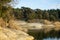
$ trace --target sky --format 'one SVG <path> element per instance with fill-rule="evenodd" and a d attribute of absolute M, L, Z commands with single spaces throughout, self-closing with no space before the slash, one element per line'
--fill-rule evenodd
<path fill-rule="evenodd" d="M 28 7 L 34 9 L 39 9 L 37 8 L 42 9 L 58 9 L 56 8 L 60 9 L 60 0 L 18 0 L 17 4 L 14 6 L 15 8 Z"/>

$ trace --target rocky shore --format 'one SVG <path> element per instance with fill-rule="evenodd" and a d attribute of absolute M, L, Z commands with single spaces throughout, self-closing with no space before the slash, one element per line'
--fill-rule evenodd
<path fill-rule="evenodd" d="M 34 40 L 34 37 L 29 35 L 27 32 L 29 31 L 34 32 L 38 32 L 42 30 L 45 32 L 49 32 L 51 30 L 56 30 L 56 31 L 60 30 L 60 22 L 56 22 L 52 23 L 53 22 L 48 22 L 48 21 L 44 23 L 29 23 L 24 21 L 18 20 L 10 20 L 9 23 L 6 23 L 1 17 L 0 19 L 0 40 Z"/>
<path fill-rule="evenodd" d="M 0 40 L 34 40 L 34 37 L 29 35 L 30 34 L 28 34 L 23 30 L 27 30 L 23 28 L 22 28 L 19 26 L 17 24 L 14 20 L 12 20 L 8 23 L 7 23 L 2 19 L 0 19 Z"/>

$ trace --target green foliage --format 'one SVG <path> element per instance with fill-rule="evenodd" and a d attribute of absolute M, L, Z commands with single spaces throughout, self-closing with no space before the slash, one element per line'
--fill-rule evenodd
<path fill-rule="evenodd" d="M 37 19 L 42 19 L 42 14 L 43 14 L 42 10 L 38 9 L 35 10 L 35 11 Z"/>
<path fill-rule="evenodd" d="M 13 9 L 13 13 L 11 13 L 15 15 L 13 16 L 17 19 L 22 19 L 23 17 L 23 13 L 22 9 L 20 9 L 16 8 L 18 9 Z"/>
<path fill-rule="evenodd" d="M 35 9 L 34 10 L 30 8 L 26 7 L 16 8 L 18 9 L 12 8 L 11 7 L 8 3 L 12 2 L 13 1 L 15 0 L 0 0 L 0 17 L 1 17 L 6 20 L 14 19 L 12 18 L 14 17 L 16 19 L 21 19 L 26 21 L 36 19 L 42 20 L 40 19 L 46 19 L 50 21 L 60 21 L 60 9 L 53 9 L 47 10 Z M 7 7 L 7 5 L 8 5 L 8 6 Z"/>
<path fill-rule="evenodd" d="M 16 19 L 22 19 L 27 21 L 30 20 L 37 19 L 41 20 L 42 19 L 46 19 L 50 21 L 60 21 L 60 9 L 56 9 L 44 10 L 37 9 L 33 10 L 33 9 L 26 7 L 22 7 L 19 9 L 20 8 L 14 9 L 13 8 L 13 12 L 14 14 Z"/>
<path fill-rule="evenodd" d="M 12 16 L 11 13 L 12 12 L 11 9 L 12 9 L 10 5 L 8 3 L 12 2 L 14 0 L 0 0 L 0 17 L 4 19 L 6 21 L 7 21 L 12 18 L 10 17 Z"/>

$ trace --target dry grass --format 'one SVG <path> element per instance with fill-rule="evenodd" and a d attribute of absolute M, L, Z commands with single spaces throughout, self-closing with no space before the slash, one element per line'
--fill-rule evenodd
<path fill-rule="evenodd" d="M 52 22 L 47 20 L 44 20 L 43 23 L 47 25 L 52 24 Z"/>
<path fill-rule="evenodd" d="M 60 22 L 58 21 L 53 23 L 55 26 L 55 30 L 60 30 Z"/>

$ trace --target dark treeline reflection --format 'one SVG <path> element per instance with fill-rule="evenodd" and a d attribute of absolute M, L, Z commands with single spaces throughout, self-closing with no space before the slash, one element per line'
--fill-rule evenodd
<path fill-rule="evenodd" d="M 39 32 L 28 32 L 29 34 L 35 37 L 35 40 L 42 40 L 48 38 L 60 38 L 60 30 L 58 31 L 52 30 L 48 32 L 41 31 Z"/>

